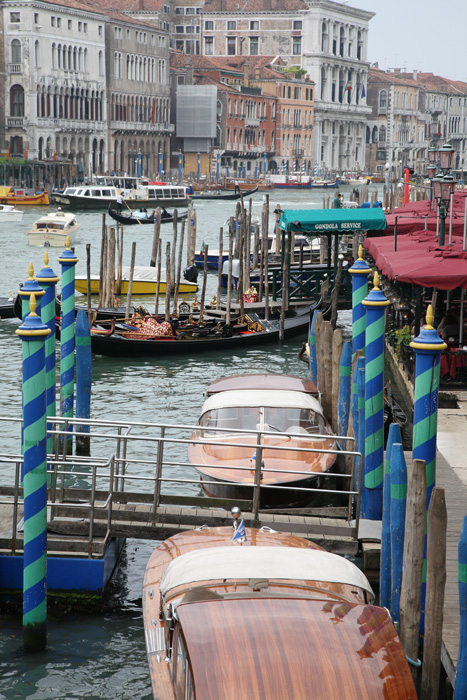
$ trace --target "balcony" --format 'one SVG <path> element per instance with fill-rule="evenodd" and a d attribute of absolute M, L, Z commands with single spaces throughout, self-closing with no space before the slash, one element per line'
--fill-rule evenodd
<path fill-rule="evenodd" d="M 116 131 L 124 133 L 135 132 L 161 132 L 169 134 L 175 132 L 175 125 L 167 122 L 161 123 L 155 123 L 153 124 L 149 121 L 143 122 L 112 120 L 110 122 L 110 128 Z"/>
<path fill-rule="evenodd" d="M 8 67 L 9 73 L 12 74 L 22 74 L 23 72 L 23 65 L 21 64 L 16 64 L 10 63 Z"/>
<path fill-rule="evenodd" d="M 86 133 L 103 132 L 106 127 L 106 123 L 103 121 L 79 119 L 72 119 L 48 117 L 41 117 L 36 119 L 38 127 L 50 129 L 52 128 L 59 132 L 66 133 L 66 132 L 81 133 Z"/>
<path fill-rule="evenodd" d="M 22 128 L 24 124 L 24 118 L 22 117 L 8 117 L 7 120 L 7 127 L 10 128 Z"/>
<path fill-rule="evenodd" d="M 302 157 L 304 154 L 304 149 L 300 148 L 293 148 L 292 155 L 296 157 Z"/>
<path fill-rule="evenodd" d="M 245 119 L 245 126 L 248 127 L 258 127 L 260 124 L 260 119 L 258 118 L 254 118 L 248 117 L 246 118 Z"/>

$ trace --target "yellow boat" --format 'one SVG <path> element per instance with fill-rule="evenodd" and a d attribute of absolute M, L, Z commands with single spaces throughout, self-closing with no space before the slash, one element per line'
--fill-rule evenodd
<path fill-rule="evenodd" d="M 13 204 L 38 206 L 42 205 L 47 206 L 49 205 L 49 200 L 48 193 L 45 191 L 37 193 L 31 188 L 0 186 L 0 204 Z"/>
<path fill-rule="evenodd" d="M 155 295 L 157 290 L 157 271 L 155 267 L 135 266 L 134 271 L 132 290 L 132 295 Z M 190 293 L 195 293 L 198 289 L 198 284 L 181 278 L 179 285 L 179 294 Z M 75 290 L 83 294 L 87 293 L 87 276 L 76 276 L 75 281 Z M 127 294 L 129 284 L 130 268 L 124 266 L 122 269 L 122 283 L 121 294 Z M 91 290 L 91 294 L 98 294 L 100 289 L 100 280 L 99 276 L 91 276 L 90 282 Z M 162 271 L 159 290 L 160 294 L 166 294 L 166 286 L 165 271 Z M 116 284 L 114 290 L 116 293 Z"/>

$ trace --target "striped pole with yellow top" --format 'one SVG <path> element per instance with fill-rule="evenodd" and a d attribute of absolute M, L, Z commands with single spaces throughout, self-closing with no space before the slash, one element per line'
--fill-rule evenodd
<path fill-rule="evenodd" d="M 363 258 L 363 248 L 359 245 L 358 258 L 348 272 L 352 275 L 352 357 L 354 357 L 356 351 L 360 349 L 365 352 L 365 320 L 366 310 L 363 301 L 368 293 L 368 274 L 372 271 Z"/>
<path fill-rule="evenodd" d="M 26 316 L 29 314 L 30 310 L 29 300 L 32 294 L 35 295 L 37 311 L 38 315 L 40 312 L 40 299 L 45 293 L 34 277 L 34 267 L 31 261 L 28 269 L 29 275 L 28 279 L 18 291 L 18 296 L 20 297 L 22 305 L 22 320 L 24 321 Z"/>
<path fill-rule="evenodd" d="M 78 259 L 70 248 L 70 240 L 67 236 L 66 243 L 66 248 L 58 260 L 61 265 L 62 293 L 61 322 L 61 352 L 60 367 L 61 383 L 60 416 L 73 418 L 74 382 L 74 370 L 75 360 L 74 356 L 75 346 L 75 269 Z"/>
<path fill-rule="evenodd" d="M 440 370 L 440 359 L 441 353 L 447 346 L 433 327 L 433 312 L 431 304 L 426 311 L 426 324 L 418 336 L 410 344 L 415 353 L 414 417 L 413 422 L 413 459 L 420 459 L 426 462 L 426 472 L 427 494 L 426 507 L 427 511 L 435 482 L 436 472 L 436 443 L 438 408 L 438 397 Z M 424 612 L 426 577 L 426 555 L 425 557 L 423 573 L 422 596 L 422 630 L 424 623 Z"/>
<path fill-rule="evenodd" d="M 36 305 L 35 294 L 30 297 L 30 312 L 16 332 L 23 342 L 23 437 L 24 455 L 23 459 L 24 479 L 24 547 L 23 570 L 23 648 L 28 651 L 44 650 L 46 644 L 46 559 L 47 537 L 47 445 L 45 359 L 45 340 L 50 334 L 50 329 L 44 324 L 36 313 Z"/>
<path fill-rule="evenodd" d="M 374 286 L 362 303 L 366 309 L 365 358 L 365 444 L 364 467 L 362 486 L 361 513 L 362 517 L 372 520 L 381 520 L 382 513 L 383 466 L 384 448 L 383 444 L 384 436 L 384 352 L 385 310 L 390 303 L 379 288 L 379 274 L 375 271 L 374 278 Z"/>
<path fill-rule="evenodd" d="M 53 418 L 56 414 L 56 343 L 55 320 L 56 285 L 60 279 L 49 266 L 49 259 L 47 251 L 44 254 L 44 266 L 37 275 L 37 281 L 44 290 L 44 295 L 41 306 L 41 316 L 42 322 L 50 329 L 50 334 L 45 341 L 46 394 L 47 416 Z M 51 438 L 49 437 L 47 443 L 47 452 L 51 453 Z M 50 430 L 50 423 L 47 430 Z"/>

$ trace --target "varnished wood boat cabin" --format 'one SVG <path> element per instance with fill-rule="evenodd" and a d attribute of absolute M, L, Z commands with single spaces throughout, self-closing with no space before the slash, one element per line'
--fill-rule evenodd
<path fill-rule="evenodd" d="M 261 530 L 245 529 L 241 523 L 237 530 L 206 527 L 175 535 L 155 549 L 146 568 L 143 587 L 143 610 L 146 642 L 153 695 L 159 700 L 374 700 L 416 699 L 416 693 L 404 652 L 387 610 L 373 605 L 373 593 L 366 577 L 353 563 L 301 538 L 275 532 L 267 528 Z"/>
<path fill-rule="evenodd" d="M 188 452 L 189 459 L 199 472 L 206 495 L 234 499 L 251 498 L 259 433 L 262 447 L 261 487 L 261 507 L 297 504 L 310 498 L 312 492 L 298 489 L 319 488 L 323 477 L 333 466 L 336 460 L 336 441 L 332 437 L 332 431 L 324 416 L 317 389 L 313 382 L 297 376 L 269 374 L 243 374 L 216 380 L 209 386 L 197 428 L 193 433 Z"/>

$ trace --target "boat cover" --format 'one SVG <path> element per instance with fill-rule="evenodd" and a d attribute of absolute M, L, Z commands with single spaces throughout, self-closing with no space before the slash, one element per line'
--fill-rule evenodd
<path fill-rule="evenodd" d="M 291 547 L 270 547 L 264 546 L 242 547 L 237 544 L 226 546 L 195 550 L 177 557 L 170 562 L 161 580 L 160 591 L 163 596 L 176 587 L 193 583 L 222 580 L 263 579 L 297 581 L 317 581 L 355 586 L 366 591 L 373 596 L 373 592 L 367 578 L 357 566 L 341 556 L 320 550 Z"/>
<path fill-rule="evenodd" d="M 386 216 L 381 208 L 359 209 L 287 209 L 282 212 L 279 225 L 282 230 L 290 232 L 300 232 L 305 234 L 338 233 L 347 233 L 355 231 L 383 230 L 387 228 Z"/>
<path fill-rule="evenodd" d="M 303 393 L 295 391 L 247 390 L 243 389 L 237 391 L 233 390 L 216 393 L 206 399 L 202 409 L 203 414 L 207 411 L 215 410 L 228 407 L 274 407 L 308 409 L 323 416 L 323 410 L 318 400 L 313 396 Z"/>

